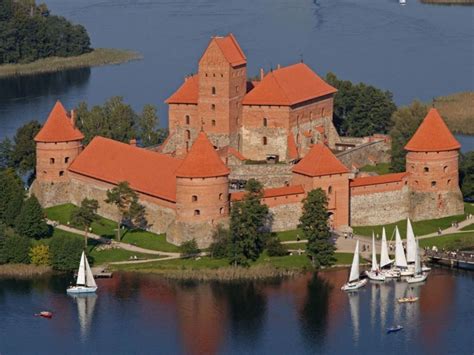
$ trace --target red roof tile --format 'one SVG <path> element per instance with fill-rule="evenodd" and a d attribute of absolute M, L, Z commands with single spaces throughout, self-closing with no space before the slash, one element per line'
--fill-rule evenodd
<path fill-rule="evenodd" d="M 66 110 L 59 100 L 58 100 L 50 113 L 48 118 L 42 128 L 34 138 L 35 142 L 60 142 L 80 140 L 84 138 L 83 134 L 75 127 L 74 127 Z"/>
<path fill-rule="evenodd" d="M 198 75 L 193 75 L 193 76 L 186 78 L 184 82 L 169 98 L 165 100 L 165 103 L 172 104 L 197 104 L 198 100 Z"/>
<path fill-rule="evenodd" d="M 85 149 L 73 162 L 69 168 L 70 171 L 93 178 L 101 180 L 112 184 L 116 184 L 123 181 L 128 181 L 133 190 L 171 201 L 176 201 L 176 170 L 183 161 L 169 156 L 109 139 L 98 136 L 96 136 Z"/>
<path fill-rule="evenodd" d="M 348 173 L 349 171 L 324 144 L 314 144 L 305 157 L 293 167 L 292 172 L 298 173 L 312 177 L 317 176 L 329 175 L 333 174 Z"/>
<path fill-rule="evenodd" d="M 287 143 L 288 151 L 288 157 L 292 160 L 294 160 L 298 158 L 299 156 L 298 151 L 294 138 L 293 134 L 291 133 L 292 132 L 288 133 Z"/>
<path fill-rule="evenodd" d="M 289 186 L 285 186 L 276 188 L 272 188 L 264 189 L 263 194 L 263 198 L 269 198 L 285 196 L 292 195 L 301 194 L 305 194 L 304 188 L 300 185 L 293 185 Z M 242 200 L 246 193 L 245 191 L 238 191 L 240 192 L 235 192 L 231 194 L 231 201 L 238 201 Z"/>
<path fill-rule="evenodd" d="M 241 65 L 246 63 L 246 58 L 240 46 L 235 38 L 232 33 L 225 37 L 215 37 L 214 39 L 221 50 L 223 54 L 226 59 L 233 67 Z"/>
<path fill-rule="evenodd" d="M 314 72 L 305 63 L 299 63 L 269 72 L 263 79 L 258 86 L 246 94 L 243 100 L 243 104 L 248 105 L 276 105 L 289 106 L 315 98 L 334 93 L 338 90 L 328 84 Z"/>
<path fill-rule="evenodd" d="M 193 145 L 176 172 L 176 176 L 189 178 L 200 177 L 204 178 L 207 177 L 216 177 L 229 175 L 230 171 L 220 158 L 218 154 L 204 132 L 200 132 Z"/>
<path fill-rule="evenodd" d="M 217 151 L 217 152 L 220 157 L 222 158 L 226 158 L 231 155 L 242 161 L 248 160 L 241 154 L 241 153 L 232 147 L 228 146 L 226 146 L 221 148 Z"/>
<path fill-rule="evenodd" d="M 356 178 L 350 181 L 350 187 L 355 187 L 373 185 L 390 183 L 402 181 L 407 175 L 406 171 L 401 173 L 395 173 L 376 176 L 371 176 Z"/>
<path fill-rule="evenodd" d="M 435 108 L 431 108 L 427 115 L 413 136 L 405 147 L 406 150 L 411 151 L 426 152 L 455 150 L 461 148 L 460 144 L 452 134 L 447 126 Z"/>

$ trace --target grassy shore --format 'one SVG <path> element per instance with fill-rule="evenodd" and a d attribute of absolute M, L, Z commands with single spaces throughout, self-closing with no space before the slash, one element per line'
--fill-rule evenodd
<path fill-rule="evenodd" d="M 464 92 L 435 98 L 434 107 L 437 108 L 449 127 L 454 132 L 470 135 L 474 135 L 474 105 L 472 104 L 474 101 L 474 92 Z M 451 3 L 451 0 L 441 0 L 447 3 Z M 474 4 L 474 0 L 470 0 L 470 4 Z M 429 0 L 431 1 L 436 2 L 436 0 Z"/>
<path fill-rule="evenodd" d="M 440 249 L 453 250 L 474 250 L 474 232 L 472 233 L 458 233 L 438 236 L 430 238 L 422 239 L 419 242 L 421 247 L 430 247 L 435 246 Z"/>
<path fill-rule="evenodd" d="M 52 272 L 51 267 L 47 266 L 39 266 L 28 264 L 5 264 L 0 266 L 0 276 L 20 278 L 29 278 L 46 274 Z"/>
<path fill-rule="evenodd" d="M 73 57 L 52 57 L 38 60 L 34 62 L 25 64 L 8 64 L 0 65 L 0 78 L 5 77 L 30 75 L 34 74 L 55 72 L 63 70 L 106 65 L 123 63 L 143 58 L 140 54 L 132 51 L 115 49 L 98 48 L 89 53 Z"/>

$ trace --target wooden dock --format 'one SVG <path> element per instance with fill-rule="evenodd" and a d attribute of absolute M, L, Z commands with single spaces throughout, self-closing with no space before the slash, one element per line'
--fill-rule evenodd
<path fill-rule="evenodd" d="M 425 256 L 429 258 L 431 262 L 457 268 L 474 271 L 474 252 L 463 252 L 441 251 L 425 250 Z"/>
<path fill-rule="evenodd" d="M 102 265 L 104 266 L 100 266 L 92 267 L 91 270 L 94 277 L 95 278 L 112 278 L 114 273 L 107 271 L 107 265 Z M 74 275 L 74 277 L 77 277 L 77 271 Z"/>

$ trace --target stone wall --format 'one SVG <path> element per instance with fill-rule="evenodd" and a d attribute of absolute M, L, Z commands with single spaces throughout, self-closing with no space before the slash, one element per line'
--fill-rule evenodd
<path fill-rule="evenodd" d="M 386 163 L 390 162 L 390 144 L 389 144 L 382 140 L 378 141 L 366 143 L 345 151 L 336 154 L 336 156 L 347 168 L 351 169 L 355 166 L 361 167 L 367 165 L 373 165 L 375 161 L 377 163 Z"/>
<path fill-rule="evenodd" d="M 203 222 L 192 223 L 181 221 L 176 221 L 170 225 L 166 236 L 168 242 L 177 245 L 179 245 L 185 241 L 195 239 L 199 248 L 207 248 L 213 241 L 213 234 L 218 225 L 221 225 L 228 229 L 229 223 L 228 218 L 219 220 L 219 223 Z"/>
<path fill-rule="evenodd" d="M 34 194 L 38 199 L 41 205 L 45 208 L 58 205 L 65 204 L 70 202 L 69 191 L 69 182 L 49 182 L 41 181 L 36 179 L 33 183 L 30 188 L 30 194 Z"/>
<path fill-rule="evenodd" d="M 392 223 L 407 218 L 409 214 L 409 199 L 410 195 L 408 186 L 401 182 L 378 185 L 373 185 L 365 187 L 361 187 L 351 188 L 350 207 L 350 226 L 376 225 Z"/>
<path fill-rule="evenodd" d="M 297 228 L 302 211 L 302 202 L 295 202 L 293 203 L 276 205 L 269 208 L 270 213 L 272 220 L 271 226 L 273 231 L 282 231 L 298 229 Z"/>
<path fill-rule="evenodd" d="M 411 192 L 410 197 L 409 206 L 410 218 L 415 221 L 430 219 L 434 219 L 463 214 L 464 212 L 464 206 L 461 192 L 450 191 L 448 192 Z"/>
<path fill-rule="evenodd" d="M 293 165 L 289 164 L 257 164 L 253 165 L 249 164 L 242 164 L 244 165 L 231 166 L 231 173 L 229 177 L 230 180 L 248 180 L 252 178 L 256 179 L 262 183 L 265 188 L 274 187 L 279 187 L 284 185 L 291 180 L 291 169 Z"/>

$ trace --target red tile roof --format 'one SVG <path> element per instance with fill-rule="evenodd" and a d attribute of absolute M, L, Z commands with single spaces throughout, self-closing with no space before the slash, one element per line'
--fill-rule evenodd
<path fill-rule="evenodd" d="M 409 151 L 427 152 L 455 150 L 461 148 L 460 144 L 452 134 L 447 126 L 435 108 L 431 108 L 427 115 L 409 142 L 406 144 L 405 149 Z"/>
<path fill-rule="evenodd" d="M 190 178 L 199 177 L 203 178 L 208 177 L 216 177 L 229 175 L 230 171 L 220 158 L 218 154 L 204 132 L 200 132 L 193 145 L 176 172 L 176 176 Z"/>
<path fill-rule="evenodd" d="M 182 164 L 182 160 L 170 157 L 169 156 L 109 139 L 98 136 L 96 136 L 85 149 L 73 162 L 69 168 L 72 172 L 114 184 L 124 181 L 128 181 L 131 187 L 136 191 L 167 200 L 172 201 L 176 201 L 176 170 Z"/>
<path fill-rule="evenodd" d="M 289 106 L 315 98 L 334 93 L 338 90 L 328 84 L 314 72 L 305 63 L 299 63 L 269 72 L 263 79 L 258 86 L 246 94 L 243 100 L 243 104 L 248 105 L 276 105 Z"/>
<path fill-rule="evenodd" d="M 350 181 L 350 187 L 355 187 L 373 185 L 391 183 L 402 181 L 407 175 L 406 171 L 401 173 L 395 173 L 376 176 L 371 176 L 356 178 Z"/>
<path fill-rule="evenodd" d="M 232 33 L 225 37 L 214 37 L 215 41 L 221 50 L 224 56 L 231 66 L 235 67 L 246 63 L 246 58 L 240 46 Z"/>
<path fill-rule="evenodd" d="M 289 133 L 288 134 L 287 142 L 288 152 L 288 157 L 292 160 L 294 160 L 298 158 L 299 156 L 298 151 L 293 134 L 291 132 Z"/>
<path fill-rule="evenodd" d="M 293 167 L 292 171 L 294 172 L 313 177 L 327 175 L 344 173 L 348 173 L 349 171 L 325 145 L 320 143 L 312 146 L 310 150 L 304 158 Z"/>
<path fill-rule="evenodd" d="M 197 74 L 190 77 L 186 78 L 184 82 L 169 98 L 165 100 L 165 103 L 172 104 L 197 104 L 198 100 L 198 76 Z"/>
<path fill-rule="evenodd" d="M 226 158 L 231 155 L 242 161 L 244 161 L 248 159 L 245 157 L 238 151 L 232 147 L 228 146 L 226 146 L 221 148 L 217 151 L 217 152 L 220 157 L 222 158 Z"/>
<path fill-rule="evenodd" d="M 60 142 L 80 140 L 84 138 L 83 134 L 75 127 L 74 127 L 66 110 L 59 100 L 58 100 L 50 113 L 48 118 L 42 128 L 34 138 L 35 142 Z"/>
<path fill-rule="evenodd" d="M 304 188 L 300 185 L 293 185 L 289 186 L 285 186 L 276 188 L 272 188 L 264 189 L 263 194 L 263 198 L 269 198 L 285 196 L 292 195 L 301 194 L 305 194 Z M 238 201 L 242 200 L 246 193 L 245 191 L 238 191 L 240 192 L 235 192 L 231 194 L 231 201 Z"/>

